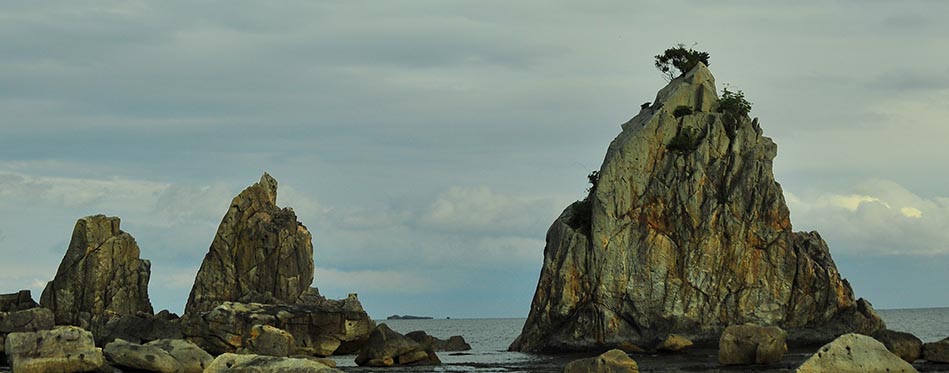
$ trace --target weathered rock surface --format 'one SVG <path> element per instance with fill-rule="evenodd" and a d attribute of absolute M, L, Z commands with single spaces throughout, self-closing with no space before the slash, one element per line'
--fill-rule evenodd
<path fill-rule="evenodd" d="M 830 343 L 821 347 L 816 353 L 799 366 L 796 372 L 801 373 L 832 372 L 893 372 L 917 372 L 913 366 L 888 350 L 883 344 L 869 336 L 851 333 L 839 337 Z"/>
<path fill-rule="evenodd" d="M 140 371 L 170 373 L 175 373 L 182 369 L 177 360 L 166 351 L 158 347 L 145 345 L 145 346 L 120 339 L 117 339 L 104 346 L 103 351 L 108 361 L 114 366 L 121 368 L 129 368 Z"/>
<path fill-rule="evenodd" d="M 922 357 L 927 361 L 939 363 L 949 363 L 949 338 L 947 338 L 937 342 L 925 343 L 923 347 Z"/>
<path fill-rule="evenodd" d="M 0 312 L 10 312 L 24 310 L 39 307 L 39 304 L 34 301 L 30 290 L 21 290 L 15 293 L 5 294 L 0 294 Z"/>
<path fill-rule="evenodd" d="M 95 347 L 91 333 L 75 326 L 61 326 L 53 329 L 35 332 L 20 332 L 8 334 L 5 344 L 9 364 L 13 373 L 27 372 L 31 373 L 44 372 L 58 373 L 69 372 L 81 372 L 97 370 L 104 366 L 105 360 L 101 349 Z"/>
<path fill-rule="evenodd" d="M 751 324 L 729 326 L 724 331 L 719 341 L 718 362 L 723 365 L 771 364 L 780 362 L 787 351 L 786 332 L 777 327 L 763 327 Z"/>
<path fill-rule="evenodd" d="M 279 208 L 276 204 L 278 182 L 265 172 L 258 183 L 247 188 L 232 200 L 230 207 L 222 221 L 198 272 L 185 309 L 185 314 L 207 312 L 224 302 L 295 303 L 302 293 L 308 289 L 313 280 L 314 265 L 311 235 L 305 226 L 299 222 L 293 210 L 289 208 Z"/>
<path fill-rule="evenodd" d="M 434 351 L 466 351 L 471 350 L 471 346 L 466 342 L 462 336 L 458 335 L 449 337 L 447 340 L 443 340 L 428 334 L 424 331 L 414 331 L 406 334 L 405 336 L 420 344 L 431 347 Z"/>
<path fill-rule="evenodd" d="M 368 341 L 358 355 L 355 361 L 358 366 L 371 366 L 380 367 L 400 365 L 429 365 L 440 364 L 440 360 L 432 349 L 431 345 L 427 343 L 419 343 L 390 329 L 385 323 L 377 326 L 370 334 Z"/>
<path fill-rule="evenodd" d="M 596 357 L 576 360 L 567 364 L 564 369 L 564 373 L 586 373 L 590 372 L 605 373 L 639 373 L 638 364 L 623 351 L 617 349 L 613 349 Z"/>
<path fill-rule="evenodd" d="M 214 355 L 229 352 L 236 352 L 244 347 L 253 327 L 257 325 L 268 325 L 284 330 L 292 335 L 294 343 L 291 354 L 299 354 L 325 356 L 355 352 L 365 343 L 374 325 L 357 299 L 354 295 L 344 300 L 326 300 L 304 304 L 289 305 L 225 302 L 211 311 L 198 314 L 186 314 L 181 320 L 183 332 L 187 338 Z"/>
<path fill-rule="evenodd" d="M 689 339 L 680 335 L 676 334 L 670 334 L 655 347 L 656 351 L 671 352 L 678 352 L 683 350 L 689 347 L 693 346 L 693 342 Z"/>
<path fill-rule="evenodd" d="M 654 104 L 639 111 L 610 145 L 587 204 L 578 201 L 567 208 L 548 230 L 543 267 L 527 322 L 511 350 L 549 352 L 611 348 L 625 342 L 646 345 L 672 332 L 703 342 L 715 342 L 725 326 L 748 323 L 779 326 L 789 332 L 789 340 L 824 343 L 845 332 L 871 333 L 885 327 L 868 302 L 855 299 L 849 283 L 840 277 L 826 244 L 817 233 L 793 232 L 783 193 L 771 170 L 777 147 L 762 131 L 757 120 L 721 114 L 713 76 L 701 63 L 694 70 L 672 81 L 658 93 Z M 691 107 L 694 113 L 677 118 L 671 113 L 680 105 Z"/>
<path fill-rule="evenodd" d="M 286 357 L 290 356 L 293 346 L 293 336 L 284 330 L 267 325 L 256 325 L 251 328 L 248 336 L 244 339 L 242 353 L 271 356 Z"/>
<path fill-rule="evenodd" d="M 22 310 L 10 312 L 0 312 L 0 364 L 5 360 L 5 344 L 6 338 L 9 333 L 20 332 L 34 332 L 42 330 L 48 330 L 54 327 L 54 317 L 51 311 L 45 308 L 31 308 Z"/>
<path fill-rule="evenodd" d="M 204 372 L 207 373 L 219 373 L 230 372 L 253 373 L 278 372 L 293 373 L 325 373 L 336 372 L 341 373 L 342 371 L 329 367 L 313 360 L 307 359 L 290 358 L 256 355 L 242 355 L 227 353 L 216 357 Z"/>
<path fill-rule="evenodd" d="M 163 339 L 147 343 L 145 346 L 158 348 L 163 350 L 170 354 L 178 363 L 180 368 L 179 373 L 201 373 L 214 359 L 211 355 L 192 342 L 179 339 Z"/>
<path fill-rule="evenodd" d="M 912 363 L 920 358 L 922 354 L 922 349 L 923 345 L 921 340 L 913 334 L 890 330 L 880 330 L 872 335 L 872 337 L 884 344 L 886 348 L 907 362 Z"/>
<path fill-rule="evenodd" d="M 144 313 L 129 315 L 118 316 L 111 319 L 101 328 L 99 333 L 95 335 L 97 345 L 103 346 L 116 339 L 122 339 L 134 343 L 143 343 L 163 339 L 181 339 L 183 335 L 181 329 L 178 316 L 163 309 L 159 314 L 152 315 Z"/>
<path fill-rule="evenodd" d="M 140 312 L 151 314 L 153 310 L 148 297 L 148 283 L 150 275 L 150 261 L 140 259 L 140 250 L 134 238 L 129 234 L 120 230 L 120 218 L 101 215 L 80 218 L 75 225 L 70 244 L 53 280 L 48 283 L 41 296 L 41 305 L 52 310 L 57 324 L 78 326 L 98 334 L 111 317 L 123 315 L 133 315 Z"/>

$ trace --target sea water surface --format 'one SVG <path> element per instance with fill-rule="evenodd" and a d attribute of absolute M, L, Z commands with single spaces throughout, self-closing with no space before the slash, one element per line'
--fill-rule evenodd
<path fill-rule="evenodd" d="M 511 342 L 518 336 L 526 319 L 522 318 L 498 318 L 494 319 L 381 320 L 376 323 L 385 323 L 394 330 L 403 334 L 417 330 L 423 330 L 436 337 L 446 339 L 453 335 L 462 335 L 471 346 L 473 350 L 462 352 L 437 352 L 443 364 L 437 367 L 393 368 L 356 368 L 353 355 L 334 357 L 339 367 L 345 371 L 362 372 L 384 371 L 419 372 L 561 372 L 565 363 L 585 355 L 549 356 L 519 353 L 506 351 Z M 917 336 L 925 342 L 933 342 L 949 337 L 949 308 L 929 308 L 925 309 L 909 309 L 877 310 L 889 329 L 908 332 Z M 720 370 L 715 365 L 715 350 L 709 350 L 681 356 L 656 355 L 634 356 L 643 371 L 691 371 Z M 784 366 L 773 366 L 777 372 L 791 368 L 806 358 L 813 351 L 797 350 L 793 349 L 786 357 Z M 750 371 L 746 367 L 733 367 L 722 371 Z"/>

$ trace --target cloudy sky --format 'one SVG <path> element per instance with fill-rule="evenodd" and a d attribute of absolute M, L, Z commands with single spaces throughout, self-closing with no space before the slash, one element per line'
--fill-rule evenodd
<path fill-rule="evenodd" d="M 396 313 L 459 317 L 526 317 L 541 264 L 546 229 L 565 205 L 583 196 L 587 172 L 598 168 L 609 142 L 665 82 L 652 65 L 652 56 L 680 41 L 710 52 L 716 81 L 744 90 L 766 132 L 780 145 L 774 172 L 784 188 L 796 230 L 819 230 L 829 242 L 839 267 L 857 292 L 880 308 L 949 306 L 944 284 L 949 280 L 949 127 L 948 2 L 819 1 L 807 2 L 672 2 L 459 2 L 25 1 L 0 4 L 0 280 L 0 293 L 30 287 L 36 297 L 54 274 L 77 218 L 99 213 L 119 216 L 152 264 L 151 298 L 156 307 L 181 312 L 196 271 L 233 196 L 267 171 L 280 181 L 278 204 L 292 207 L 314 235 L 317 287 L 333 298 L 356 292 L 374 318 Z"/>

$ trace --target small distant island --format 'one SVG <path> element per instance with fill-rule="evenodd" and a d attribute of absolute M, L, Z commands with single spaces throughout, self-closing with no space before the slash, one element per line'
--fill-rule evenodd
<path fill-rule="evenodd" d="M 387 320 L 429 320 L 434 318 L 432 317 L 423 316 L 403 315 L 392 315 L 387 317 Z"/>

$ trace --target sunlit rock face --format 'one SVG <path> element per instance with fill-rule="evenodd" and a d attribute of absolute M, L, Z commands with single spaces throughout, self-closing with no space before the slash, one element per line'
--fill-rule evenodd
<path fill-rule="evenodd" d="M 826 244 L 816 232 L 793 232 L 781 186 L 773 179 L 772 162 L 778 151 L 775 142 L 764 136 L 757 119 L 729 117 L 718 111 L 719 101 L 713 75 L 703 64 L 671 82 L 657 94 L 655 102 L 622 126 L 622 131 L 611 143 L 599 172 L 599 181 L 591 196 L 591 217 L 577 220 L 574 215 L 584 213 L 580 201 L 568 207 L 548 230 L 543 267 L 528 319 L 512 350 L 544 352 L 613 348 L 625 342 L 646 345 L 674 332 L 698 341 L 715 341 L 727 325 L 750 323 L 787 329 L 791 341 L 822 343 L 849 331 L 868 333 L 884 327 L 868 302 L 855 299 L 850 284 L 840 277 Z M 685 146 L 670 146 L 684 135 L 690 135 Z M 687 114 L 672 114 L 682 105 L 692 110 Z M 589 220 L 588 226 L 576 222 Z"/>

